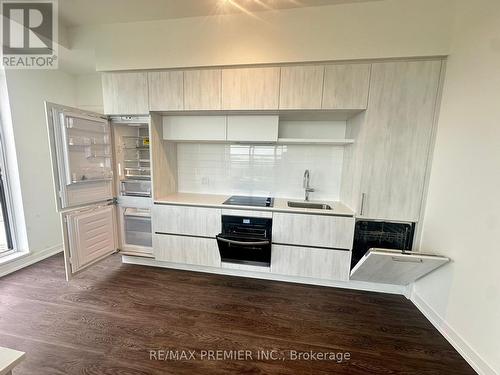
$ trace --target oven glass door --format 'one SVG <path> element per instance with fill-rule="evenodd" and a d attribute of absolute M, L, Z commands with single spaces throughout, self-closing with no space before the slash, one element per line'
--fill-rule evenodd
<path fill-rule="evenodd" d="M 244 238 L 219 234 L 216 236 L 222 261 L 225 262 L 245 264 L 269 267 L 271 258 L 271 243 L 269 240 L 260 238 Z"/>

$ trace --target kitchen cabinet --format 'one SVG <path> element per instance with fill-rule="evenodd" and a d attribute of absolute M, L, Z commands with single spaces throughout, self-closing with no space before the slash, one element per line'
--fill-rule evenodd
<path fill-rule="evenodd" d="M 226 116 L 163 116 L 163 139 L 173 141 L 226 141 Z"/>
<path fill-rule="evenodd" d="M 256 115 L 251 115 L 245 116 L 227 116 L 227 141 L 246 142 L 276 142 L 278 138 L 278 129 L 279 117 L 275 115 L 260 116 Z"/>
<path fill-rule="evenodd" d="M 184 73 L 184 108 L 186 111 L 193 110 L 221 110 L 221 69 L 204 69 L 202 70 L 186 70 Z"/>
<path fill-rule="evenodd" d="M 216 240 L 212 238 L 205 238 L 157 234 L 153 234 L 153 246 L 156 260 L 160 261 L 191 265 L 203 266 L 220 267 L 221 262 Z"/>
<path fill-rule="evenodd" d="M 297 214 L 275 212 L 273 215 L 273 243 L 283 245 L 292 245 L 318 247 L 342 249 L 352 249 L 354 229 L 354 218 L 350 217 L 323 215 Z"/>
<path fill-rule="evenodd" d="M 183 98 L 184 93 L 183 82 L 183 71 L 160 71 L 158 72 L 148 72 L 149 100 L 149 109 L 152 111 L 169 111 L 182 110 L 184 109 Z"/>
<path fill-rule="evenodd" d="M 371 64 L 333 64 L 325 66 L 324 87 L 322 101 L 322 109 L 367 109 Z"/>
<path fill-rule="evenodd" d="M 346 281 L 349 279 L 350 257 L 350 251 L 292 246 L 276 245 L 272 245 L 271 273 L 293 276 L 306 277 L 342 281 Z"/>
<path fill-rule="evenodd" d="M 358 124 L 357 138 L 363 145 L 360 155 L 353 159 L 361 166 L 348 166 L 349 170 L 359 168 L 359 195 L 354 197 L 359 217 L 407 221 L 418 221 L 422 202 L 429 154 L 431 145 L 442 61 L 434 61 L 419 61 L 374 63 L 372 67 L 369 104 L 363 121 Z"/>
<path fill-rule="evenodd" d="M 286 66 L 281 68 L 280 92 L 279 109 L 321 109 L 322 101 L 324 73 L 325 67 L 322 65 L 305 65 L 303 66 Z"/>
<path fill-rule="evenodd" d="M 279 102 L 279 91 L 280 67 L 262 67 L 260 68 L 228 68 L 222 70 L 222 110 L 277 110 Z"/>
<path fill-rule="evenodd" d="M 221 232 L 221 210 L 214 208 L 181 206 L 154 204 L 152 211 L 152 217 L 153 233 L 175 234 L 179 235 L 215 238 L 215 236 Z"/>
<path fill-rule="evenodd" d="M 103 97 L 104 113 L 110 115 L 122 115 L 145 114 L 149 114 L 148 81 L 147 72 L 104 72 L 102 76 Z"/>

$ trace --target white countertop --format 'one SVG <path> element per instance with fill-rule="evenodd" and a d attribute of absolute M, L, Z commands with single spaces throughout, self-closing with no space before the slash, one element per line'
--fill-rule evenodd
<path fill-rule="evenodd" d="M 0 347 L 0 375 L 4 375 L 9 373 L 17 365 L 24 359 L 25 353 L 20 351 L 2 347 Z"/>
<path fill-rule="evenodd" d="M 273 207 L 236 206 L 234 205 L 223 205 L 223 202 L 231 196 L 229 195 L 199 194 L 195 193 L 174 193 L 153 201 L 157 204 L 164 204 L 196 206 L 246 210 L 267 211 L 299 213 L 314 214 L 336 216 L 344 216 L 353 217 L 355 212 L 342 203 L 337 201 L 319 201 L 311 200 L 310 203 L 319 203 L 331 205 L 332 210 L 327 210 L 303 208 L 296 208 L 288 207 L 287 201 L 301 201 L 297 199 L 275 198 Z"/>

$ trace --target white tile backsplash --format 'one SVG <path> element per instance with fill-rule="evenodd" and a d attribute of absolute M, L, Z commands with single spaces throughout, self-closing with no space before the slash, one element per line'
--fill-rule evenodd
<path fill-rule="evenodd" d="M 339 196 L 344 147 L 321 145 L 252 145 L 230 144 L 198 144 L 178 143 L 177 148 L 178 178 L 178 192 L 218 194 L 266 195 L 298 199 L 303 199 L 304 191 L 302 184 L 305 169 L 310 169 L 310 186 L 317 190 L 310 195 L 311 199 L 339 200 Z"/>

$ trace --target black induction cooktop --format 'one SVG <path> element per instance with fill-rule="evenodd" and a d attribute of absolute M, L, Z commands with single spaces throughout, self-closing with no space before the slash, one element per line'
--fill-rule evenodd
<path fill-rule="evenodd" d="M 275 198 L 269 197 L 245 196 L 240 196 L 234 195 L 227 199 L 223 204 L 226 205 L 251 206 L 260 207 L 273 207 L 274 199 Z"/>

